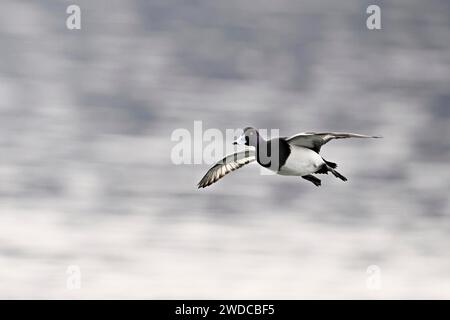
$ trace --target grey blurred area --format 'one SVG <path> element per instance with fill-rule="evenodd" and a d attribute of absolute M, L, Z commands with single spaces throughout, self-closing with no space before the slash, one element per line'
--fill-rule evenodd
<path fill-rule="evenodd" d="M 360 1 L 234 0 L 32 1 L 2 0 L 0 20 L 0 298 L 207 298 L 264 298 L 268 299 L 337 298 L 450 298 L 450 71 L 450 3 L 444 0 Z M 277 128 L 284 137 L 302 131 L 343 131 L 382 135 L 384 139 L 332 141 L 321 150 L 326 159 L 337 162 L 348 183 L 324 175 L 321 189 L 297 177 L 263 176 L 257 166 L 243 167 L 207 189 L 197 191 L 196 184 L 210 165 L 175 165 L 171 160 L 172 132 L 180 127 L 193 131 L 194 121 L 202 121 L 203 128 Z M 366 29 L 366 9 L 371 3 L 381 6 L 382 30 Z M 81 30 L 66 29 L 66 7 L 72 3 L 81 7 Z M 69 266 L 78 266 L 81 273 L 81 288 L 67 287 Z M 370 287 L 372 265 L 378 270 L 379 287 Z"/>

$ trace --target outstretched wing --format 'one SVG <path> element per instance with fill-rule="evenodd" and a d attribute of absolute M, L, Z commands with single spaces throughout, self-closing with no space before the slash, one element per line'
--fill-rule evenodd
<path fill-rule="evenodd" d="M 211 168 L 208 171 L 198 184 L 198 188 L 204 188 L 216 182 L 227 174 L 243 166 L 256 160 L 255 151 L 250 149 L 244 151 L 235 153 L 227 156 L 217 163 Z"/>
<path fill-rule="evenodd" d="M 322 133 L 306 132 L 304 133 L 297 134 L 287 139 L 287 142 L 294 145 L 299 146 L 305 147 L 313 150 L 318 153 L 320 152 L 321 146 L 334 139 L 357 138 L 382 138 L 379 136 L 371 136 L 359 134 L 349 133 Z"/>

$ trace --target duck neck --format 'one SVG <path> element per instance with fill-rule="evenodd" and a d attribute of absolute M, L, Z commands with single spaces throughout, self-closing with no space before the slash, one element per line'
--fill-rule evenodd
<path fill-rule="evenodd" d="M 270 143 L 260 136 L 258 135 L 257 139 L 256 140 L 256 144 L 254 145 L 256 153 L 256 159 L 259 164 L 264 167 L 270 167 L 271 163 L 270 156 L 271 156 Z"/>

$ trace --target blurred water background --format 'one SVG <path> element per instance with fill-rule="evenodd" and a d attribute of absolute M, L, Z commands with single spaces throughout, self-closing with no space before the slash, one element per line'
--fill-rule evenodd
<path fill-rule="evenodd" d="M 374 298 L 450 298 L 450 147 L 450 3 L 445 0 L 360 1 L 234 0 L 30 1 L 2 0 L 0 14 L 0 298 Z M 171 162 L 172 132 L 179 127 L 192 131 L 195 119 L 203 121 L 203 128 L 240 128 L 250 125 L 260 128 L 278 128 L 284 137 L 301 131 L 343 131 L 384 135 L 384 140 L 333 141 L 321 151 L 326 159 L 337 162 L 348 183 L 325 175 L 321 189 L 299 178 L 261 175 L 258 166 L 245 167 L 203 191 L 195 187 L 209 165 L 175 165 Z M 372 3 L 381 6 L 382 30 L 370 31 L 366 28 L 366 7 Z M 75 3 L 81 7 L 82 30 L 66 29 L 66 6 Z M 81 269 L 81 289 L 67 289 L 67 268 L 73 264 Z M 366 269 L 373 264 L 379 267 L 382 284 L 380 290 L 369 290 Z"/>

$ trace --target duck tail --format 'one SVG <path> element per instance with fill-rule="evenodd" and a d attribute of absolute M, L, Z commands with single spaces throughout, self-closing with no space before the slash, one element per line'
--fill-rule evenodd
<path fill-rule="evenodd" d="M 336 163 L 329 161 L 326 160 L 322 158 L 326 164 L 328 166 L 334 169 L 336 169 L 338 165 Z"/>

